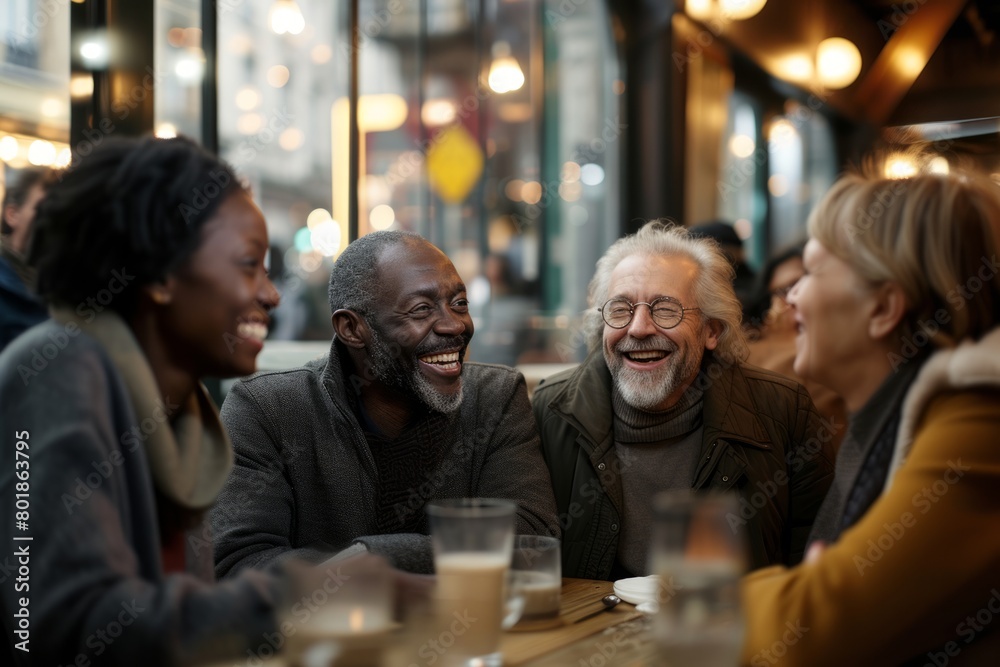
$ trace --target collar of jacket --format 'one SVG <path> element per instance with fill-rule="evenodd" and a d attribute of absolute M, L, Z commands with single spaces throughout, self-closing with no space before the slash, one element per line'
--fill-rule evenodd
<path fill-rule="evenodd" d="M 344 401 L 348 400 L 347 391 L 343 370 L 341 354 L 342 346 L 334 336 L 332 341 L 325 365 L 323 367 L 321 375 L 323 385 L 334 399 L 334 403 L 339 405 Z M 364 378 L 358 377 L 348 378 L 352 386 L 360 390 L 360 383 L 366 382 Z"/>
<path fill-rule="evenodd" d="M 771 449 L 771 441 L 757 413 L 748 383 L 738 364 L 726 365 L 713 360 L 706 360 L 701 371 L 695 381 L 704 391 L 702 456 L 709 456 L 718 440 L 766 450 Z M 613 428 L 613 414 L 611 401 L 612 379 L 601 349 L 592 352 L 549 405 L 583 435 L 577 440 L 583 446 L 598 469 L 601 463 L 609 465 L 607 458 L 614 455 Z"/>

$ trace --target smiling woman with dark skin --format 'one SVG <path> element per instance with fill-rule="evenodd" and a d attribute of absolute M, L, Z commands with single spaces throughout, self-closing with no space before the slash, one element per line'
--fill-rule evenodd
<path fill-rule="evenodd" d="M 68 170 L 40 204 L 28 260 L 38 271 L 37 291 L 49 303 L 54 319 L 29 330 L 0 355 L 0 422 L 4 423 L 0 491 L 6 499 L 24 491 L 30 499 L 27 526 L 14 531 L 10 511 L 1 531 L 8 545 L 14 536 L 30 536 L 30 588 L 3 587 L 4 616 L 8 625 L 20 608 L 30 608 L 30 624 L 8 629 L 34 664 L 86 664 L 81 660 L 173 665 L 241 655 L 274 628 L 274 606 L 279 590 L 274 578 L 251 572 L 224 586 L 213 586 L 211 537 L 205 518 L 232 466 L 231 444 L 200 378 L 251 374 L 267 333 L 268 314 L 280 299 L 264 268 L 268 237 L 264 218 L 230 168 L 186 139 L 107 140 Z"/>

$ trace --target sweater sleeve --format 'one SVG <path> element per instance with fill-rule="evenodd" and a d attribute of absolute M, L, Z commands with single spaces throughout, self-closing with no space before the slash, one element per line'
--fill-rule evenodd
<path fill-rule="evenodd" d="M 245 568 L 270 566 L 291 558 L 317 563 L 330 557 L 333 552 L 311 548 L 292 548 L 292 535 L 295 513 L 295 498 L 281 449 L 282 439 L 277 427 L 267 416 L 245 383 L 237 382 L 229 392 L 221 410 L 221 419 L 234 445 L 234 467 L 212 511 L 212 525 L 215 538 L 216 575 L 220 578 L 228 577 Z"/>
<path fill-rule="evenodd" d="M 975 628 L 977 611 L 993 606 L 1000 563 L 1000 532 L 994 528 L 1000 511 L 1000 451 L 997 447 L 1000 419 L 999 394 L 965 392 L 939 397 L 930 403 L 908 459 L 898 473 L 890 490 L 871 506 L 868 512 L 815 562 L 791 569 L 771 568 L 748 575 L 742 586 L 747 630 L 742 662 L 753 666 L 771 664 L 779 648 L 787 666 L 824 664 L 880 665 L 899 664 L 930 651 L 976 651 L 971 644 L 982 635 Z"/>
<path fill-rule="evenodd" d="M 184 573 L 162 576 L 155 504 L 147 461 L 140 439 L 142 428 L 167 426 L 152 415 L 133 415 L 123 388 L 97 346 L 78 339 L 34 374 L 20 374 L 19 369 L 32 369 L 30 342 L 49 342 L 40 335 L 31 337 L 0 362 L 0 494 L 5 500 L 0 537 L 13 552 L 20 579 L 8 578 L 1 585 L 5 624 L 20 624 L 26 634 L 10 636 L 30 652 L 14 649 L 14 656 L 32 664 L 119 664 L 176 665 L 236 656 L 259 644 L 263 634 L 274 629 L 277 580 L 254 572 L 221 586 Z M 24 524 L 15 523 L 14 493 L 23 494 Z M 23 610 L 27 615 L 23 624 L 16 617 Z"/>

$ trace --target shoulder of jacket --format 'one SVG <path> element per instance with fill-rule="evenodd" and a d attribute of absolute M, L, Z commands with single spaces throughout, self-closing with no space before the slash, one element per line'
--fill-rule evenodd
<path fill-rule="evenodd" d="M 519 370 L 508 366 L 475 362 L 464 362 L 463 367 L 463 383 L 464 389 L 472 404 L 478 406 L 475 410 L 495 410 L 507 404 L 520 388 L 525 386 L 523 375 Z"/>
<path fill-rule="evenodd" d="M 468 372 L 470 376 L 474 376 L 488 379 L 509 380 L 516 381 L 518 377 L 524 375 L 516 368 L 505 365 L 470 361 L 463 363 L 463 370 Z"/>
<path fill-rule="evenodd" d="M 535 389 L 535 398 L 540 395 L 553 397 L 559 391 L 566 388 L 568 384 L 575 374 L 579 372 L 580 366 L 574 368 L 563 370 L 541 380 Z"/>
<path fill-rule="evenodd" d="M 746 381 L 750 392 L 765 391 L 777 394 L 807 396 L 808 393 L 804 386 L 795 380 L 775 372 L 751 365 L 745 364 L 738 364 L 738 371 Z"/>
<path fill-rule="evenodd" d="M 296 397 L 310 396 L 319 391 L 322 385 L 322 366 L 318 368 L 308 365 L 288 369 L 259 372 L 237 380 L 232 387 L 226 397 L 228 402 L 229 396 L 243 393 L 258 402 L 262 401 L 266 402 L 279 401 L 283 403 L 295 402 Z"/>

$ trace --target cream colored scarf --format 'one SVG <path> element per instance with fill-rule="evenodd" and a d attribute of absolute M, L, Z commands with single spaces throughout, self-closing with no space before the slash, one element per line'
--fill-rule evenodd
<path fill-rule="evenodd" d="M 129 393 L 138 427 L 149 462 L 154 483 L 159 492 L 180 507 L 192 510 L 205 510 L 214 503 L 233 465 L 233 456 L 231 443 L 223 428 L 216 407 L 201 384 L 182 406 L 172 402 L 171 397 L 161 397 L 151 368 L 144 353 L 130 329 L 121 317 L 109 310 L 104 311 L 88 322 L 66 308 L 52 308 L 53 319 L 63 323 L 73 322 L 84 332 L 100 342 L 123 379 Z"/>

